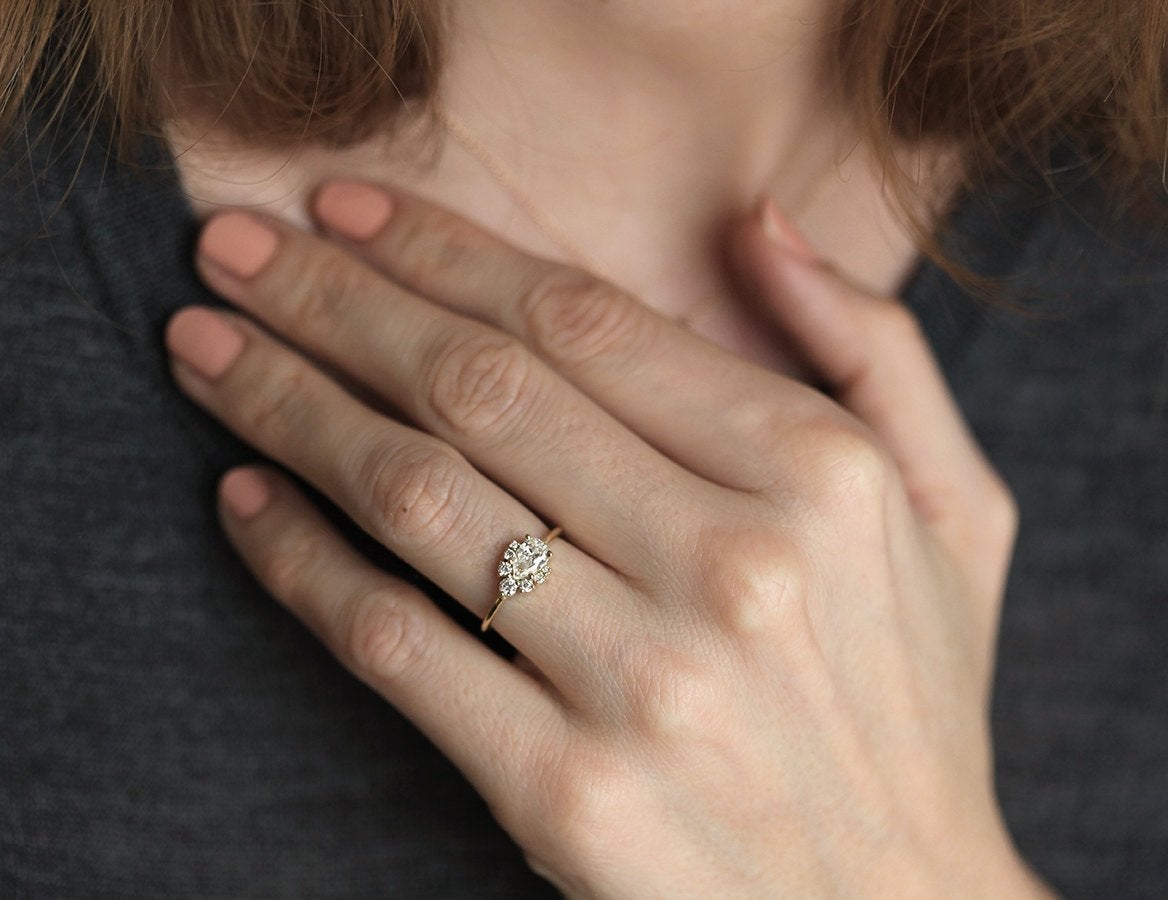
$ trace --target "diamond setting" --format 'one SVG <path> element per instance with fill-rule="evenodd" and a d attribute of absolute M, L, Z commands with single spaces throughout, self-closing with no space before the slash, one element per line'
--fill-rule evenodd
<path fill-rule="evenodd" d="M 497 571 L 500 576 L 499 589 L 501 597 L 512 597 L 516 592 L 525 593 L 532 591 L 535 585 L 543 583 L 550 571 L 550 558 L 552 554 L 546 542 L 528 534 L 522 541 L 512 541 L 504 552 Z"/>

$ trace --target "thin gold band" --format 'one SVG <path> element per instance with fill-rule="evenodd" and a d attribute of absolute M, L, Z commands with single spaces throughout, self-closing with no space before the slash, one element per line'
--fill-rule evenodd
<path fill-rule="evenodd" d="M 490 629 L 492 622 L 503 603 L 511 594 L 500 592 L 489 611 L 484 618 L 481 625 L 481 631 L 485 633 Z M 562 534 L 563 528 L 556 525 L 542 541 L 543 545 L 548 545 Z M 531 589 L 531 585 L 522 589 L 526 592 Z M 512 542 L 512 548 L 516 547 L 518 542 Z M 514 594 L 514 584 L 510 592 Z M 547 554 L 550 558 L 550 550 Z M 542 581 L 541 577 L 536 581 Z"/>

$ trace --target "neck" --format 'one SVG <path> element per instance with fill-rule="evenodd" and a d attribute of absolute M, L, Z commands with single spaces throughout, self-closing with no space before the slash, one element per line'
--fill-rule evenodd
<path fill-rule="evenodd" d="M 438 191 L 452 196 L 481 180 L 485 164 L 494 167 L 497 192 L 488 216 L 531 231 L 527 239 L 548 253 L 578 257 L 643 296 L 652 287 L 659 302 L 682 314 L 702 299 L 693 294 L 716 292 L 710 273 L 718 269 L 724 223 L 768 195 L 809 234 L 813 242 L 859 282 L 876 290 L 894 291 L 915 254 L 895 219 L 858 134 L 825 72 L 833 23 L 824 0 L 614 0 L 544 0 L 540 3 L 478 0 L 455 6 L 450 29 L 449 57 L 440 96 L 452 140 Z M 534 218 L 526 205 L 541 213 L 545 221 L 514 222 Z"/>
<path fill-rule="evenodd" d="M 460 5 L 442 95 L 445 112 L 473 142 L 460 139 L 461 149 L 481 162 L 485 154 L 502 164 L 530 201 L 561 219 L 565 231 L 590 247 L 592 257 L 619 265 L 619 247 L 630 246 L 630 232 L 643 228 L 646 214 L 683 231 L 686 242 L 705 241 L 717 218 L 743 208 L 767 190 L 788 210 L 803 205 L 834 164 L 840 138 L 830 102 L 819 85 L 820 28 L 776 3 L 711 4 L 681 16 L 672 9 L 644 10 L 645 2 L 548 2 L 536 8 L 499 0 Z M 665 6 L 694 7 L 694 1 L 666 0 Z"/>
<path fill-rule="evenodd" d="M 264 180 L 267 194 L 294 203 L 311 182 L 334 173 L 363 174 L 412 189 L 445 203 L 531 250 L 590 267 L 670 315 L 689 319 L 697 329 L 760 359 L 768 356 L 745 312 L 727 313 L 735 294 L 722 269 L 724 225 L 769 194 L 821 251 L 856 282 L 881 292 L 894 291 L 916 254 L 896 218 L 845 109 L 824 74 L 831 28 L 830 0 L 594 0 L 477 0 L 449 6 L 439 107 L 447 132 L 437 162 L 421 165 L 416 140 L 401 132 L 384 145 L 337 154 L 298 153 L 294 165 L 270 165 L 281 177 Z M 223 196 L 189 174 L 200 167 L 197 156 L 180 168 L 193 191 Z M 234 183 L 256 180 L 236 169 Z"/>
<path fill-rule="evenodd" d="M 788 203 L 803 201 L 808 177 L 822 176 L 838 152 L 840 111 L 821 74 L 828 23 L 814 15 L 823 0 L 732 0 L 709 4 L 688 0 L 617 0 L 607 3 L 566 0 L 524 4 L 506 0 L 478 0 L 460 5 L 451 32 L 451 53 L 442 90 L 445 106 L 523 174 L 530 192 L 546 191 L 552 182 L 559 202 L 579 203 L 587 197 L 598 207 L 691 199 L 747 200 L 761 188 L 781 188 Z"/>

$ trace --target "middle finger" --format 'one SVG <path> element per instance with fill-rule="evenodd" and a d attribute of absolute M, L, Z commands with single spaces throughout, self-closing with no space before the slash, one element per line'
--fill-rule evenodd
<path fill-rule="evenodd" d="M 670 546 L 672 514 L 684 494 L 691 495 L 713 487 L 667 459 L 556 374 L 513 338 L 400 289 L 335 245 L 280 224 L 235 211 L 210 221 L 200 242 L 202 275 L 212 287 L 312 354 L 351 375 L 431 433 L 453 445 L 473 463 L 545 517 L 563 525 L 577 545 L 627 576 L 661 578 L 661 548 Z M 266 255 L 259 265 L 240 266 L 239 249 L 266 239 Z"/>
<path fill-rule="evenodd" d="M 298 355 L 242 319 L 197 308 L 181 311 L 168 326 L 167 343 L 178 358 L 174 376 L 188 394 L 256 448 L 300 474 L 333 500 L 366 531 L 481 617 L 495 595 L 496 567 L 507 541 L 529 532 L 542 538 L 544 525 L 522 504 L 478 473 L 461 456 L 439 441 L 375 413 Z M 564 540 L 554 544 L 553 576 L 521 610 L 504 607 L 496 621 L 497 629 L 566 692 L 589 668 L 580 664 L 613 629 L 624 628 L 635 613 L 622 580 Z"/>

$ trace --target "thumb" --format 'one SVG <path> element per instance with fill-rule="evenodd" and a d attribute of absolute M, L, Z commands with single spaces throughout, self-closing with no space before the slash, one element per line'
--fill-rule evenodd
<path fill-rule="evenodd" d="M 1015 513 L 1010 495 L 979 449 L 957 406 L 915 317 L 899 300 L 872 295 L 847 281 L 826 262 L 768 200 L 735 230 L 732 254 L 738 273 L 816 377 L 839 403 L 873 430 L 895 457 L 917 514 L 966 557 L 976 547 L 978 554 L 990 553 L 1002 578 L 1013 541 Z M 985 528 L 995 536 L 987 545 Z"/>

